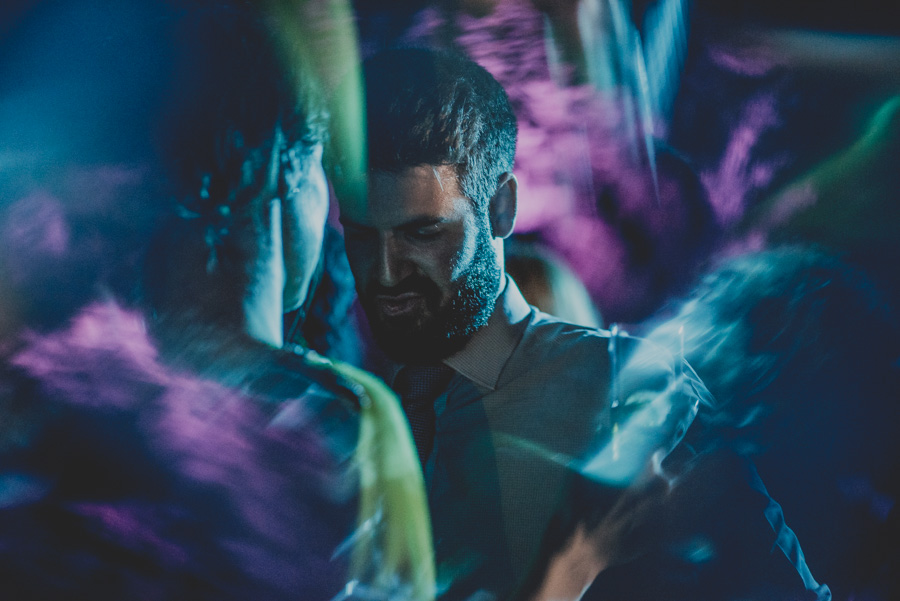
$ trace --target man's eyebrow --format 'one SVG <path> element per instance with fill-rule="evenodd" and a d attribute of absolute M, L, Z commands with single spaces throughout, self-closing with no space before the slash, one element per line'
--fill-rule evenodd
<path fill-rule="evenodd" d="M 440 224 L 447 221 L 445 218 L 429 216 L 423 216 L 412 219 L 397 226 L 393 229 L 404 231 L 409 230 L 413 230 Z"/>
<path fill-rule="evenodd" d="M 393 227 L 392 229 L 402 231 L 408 231 L 445 223 L 447 219 L 442 217 L 426 216 L 419 216 Z M 346 217 L 339 217 L 339 221 L 344 228 L 351 228 L 361 230 L 374 230 L 379 228 L 358 223 Z"/>

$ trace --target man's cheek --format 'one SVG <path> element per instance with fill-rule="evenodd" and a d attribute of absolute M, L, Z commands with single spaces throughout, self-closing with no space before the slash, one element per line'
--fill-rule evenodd
<path fill-rule="evenodd" d="M 448 254 L 444 264 L 449 266 L 449 271 L 451 275 L 450 280 L 455 281 L 470 271 L 472 266 L 475 261 L 478 250 L 477 238 L 474 236 L 467 236 L 454 248 L 454 252 Z"/>

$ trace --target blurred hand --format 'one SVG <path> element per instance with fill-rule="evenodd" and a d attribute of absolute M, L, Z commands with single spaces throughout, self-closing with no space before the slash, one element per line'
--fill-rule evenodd
<path fill-rule="evenodd" d="M 566 601 L 579 599 L 598 574 L 609 567 L 632 560 L 648 551 L 662 523 L 663 508 L 670 491 L 669 481 L 661 475 L 651 475 L 621 493 L 610 509 L 598 520 L 584 520 L 578 523 L 561 550 L 551 557 L 544 577 L 534 595 L 529 598 L 533 601 Z"/>

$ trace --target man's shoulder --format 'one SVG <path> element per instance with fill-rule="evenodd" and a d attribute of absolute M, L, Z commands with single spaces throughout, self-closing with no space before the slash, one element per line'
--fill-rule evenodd
<path fill-rule="evenodd" d="M 535 374 L 542 373 L 564 380 L 579 379 L 588 375 L 594 380 L 604 377 L 607 371 L 609 356 L 608 352 L 610 336 L 608 331 L 570 323 L 535 309 L 530 316 L 523 335 L 509 362 L 503 379 L 508 381 L 528 373 Z"/>
<path fill-rule="evenodd" d="M 577 355 L 581 353 L 595 354 L 599 351 L 605 352 L 609 345 L 610 335 L 609 331 L 571 323 L 535 309 L 531 316 L 518 350 L 533 353 L 545 353 L 552 356 L 563 355 Z"/>
<path fill-rule="evenodd" d="M 497 393 L 502 402 L 493 404 L 495 419 L 503 422 L 502 415 L 510 416 L 504 424 L 516 423 L 515 434 L 570 456 L 581 456 L 591 448 L 599 433 L 605 432 L 609 422 L 609 390 L 611 370 L 608 348 L 608 332 L 566 322 L 533 309 L 521 340 L 506 365 L 498 382 Z"/>

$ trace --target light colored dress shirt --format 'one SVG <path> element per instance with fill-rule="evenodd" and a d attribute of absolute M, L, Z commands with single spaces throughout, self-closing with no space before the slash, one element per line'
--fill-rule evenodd
<path fill-rule="evenodd" d="M 471 569 L 472 580 L 499 594 L 506 591 L 524 577 L 538 549 L 543 533 L 559 502 L 570 458 L 582 457 L 609 428 L 607 339 L 588 329 L 559 321 L 529 306 L 509 277 L 487 325 L 476 333 L 464 349 L 444 361 L 457 372 L 444 394 L 436 400 L 436 445 L 426 470 L 426 483 L 431 503 L 437 555 L 464 573 Z M 472 592 L 460 585 L 460 594 Z"/>
<path fill-rule="evenodd" d="M 434 449 L 424 468 L 432 518 L 440 582 L 451 587 L 445 599 L 465 599 L 480 590 L 503 599 L 527 573 L 537 554 L 544 533 L 558 506 L 571 470 L 593 457 L 605 457 L 597 449 L 609 449 L 612 434 L 610 404 L 611 377 L 610 332 L 565 323 L 528 305 L 509 276 L 486 326 L 477 331 L 464 349 L 443 361 L 456 372 L 445 390 L 435 401 L 436 432 Z M 662 378 L 659 386 L 665 388 L 667 378 Z"/>

